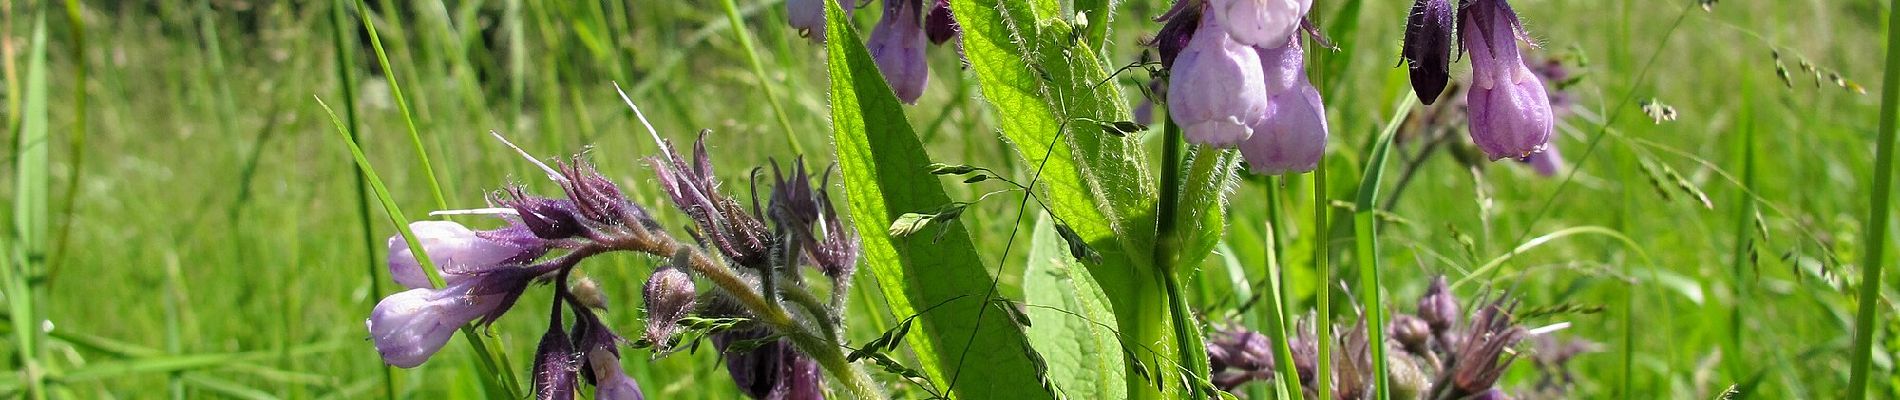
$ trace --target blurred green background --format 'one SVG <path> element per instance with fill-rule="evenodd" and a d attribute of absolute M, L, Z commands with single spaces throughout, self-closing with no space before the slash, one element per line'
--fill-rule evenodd
<path fill-rule="evenodd" d="M 682 142 L 704 127 L 728 191 L 748 199 L 746 171 L 776 159 L 830 159 L 823 51 L 785 25 L 782 2 L 739 0 L 740 30 L 714 2 L 497 0 L 388 2 L 368 5 L 399 86 L 388 85 L 353 3 L 236 0 L 84 1 L 0 1 L 9 139 L 4 186 L 10 225 L 41 220 L 7 236 L 8 266 L 33 293 L 32 308 L 8 308 L 7 377 L 48 376 L 58 396 L 85 398 L 365 398 L 385 395 L 384 371 L 361 322 L 378 299 L 396 290 L 380 260 L 394 228 L 362 186 L 318 99 L 360 119 L 360 142 L 410 219 L 437 208 L 393 90 L 401 88 L 450 208 L 483 207 L 483 195 L 513 181 L 554 194 L 536 169 L 487 135 L 495 129 L 541 158 L 585 152 L 670 227 L 686 222 L 663 201 L 642 159 L 657 149 L 612 88 L 617 81 L 666 137 Z M 1387 214 L 1383 251 L 1393 308 L 1405 312 L 1433 273 L 1459 279 L 1489 263 L 1499 273 L 1474 275 L 1458 292 L 1470 301 L 1484 288 L 1512 291 L 1529 308 L 1584 310 L 1529 318 L 1528 324 L 1573 323 L 1562 335 L 1604 344 L 1573 362 L 1577 398 L 1614 397 L 1627 371 L 1637 398 L 1709 398 L 1732 385 L 1761 398 L 1832 398 L 1844 392 L 1873 153 L 1877 89 L 1885 8 L 1877 2 L 1725 1 L 1705 12 L 1695 1 L 1515 0 L 1542 56 L 1569 61 L 1577 109 L 1560 126 L 1559 144 L 1578 171 L 1571 180 L 1540 177 L 1512 162 L 1468 164 L 1451 155 L 1466 143 L 1401 142 L 1393 165 L 1416 171 Z M 1408 1 L 1318 0 L 1311 16 L 1341 49 L 1311 54 L 1312 75 L 1326 97 L 1333 128 L 1327 187 L 1332 199 L 1350 199 L 1366 146 L 1407 88 L 1405 70 L 1394 66 Z M 1280 231 L 1279 259 L 1299 276 L 1298 295 L 1313 294 L 1311 250 L 1319 242 L 1350 250 L 1350 233 L 1313 233 L 1313 182 L 1301 177 L 1248 180 L 1234 190 L 1228 240 L 1201 270 L 1194 305 L 1213 321 L 1236 314 L 1235 282 L 1265 278 L 1265 223 Z M 930 89 L 908 115 L 937 161 L 985 166 L 1027 177 L 952 47 L 932 47 Z M 627 367 L 653 398 L 731 398 L 739 396 L 710 350 L 649 361 L 645 351 L 629 351 Z M 470 349 L 458 339 L 420 369 L 394 371 L 393 392 L 413 398 L 484 398 Z M 641 325 L 638 288 L 655 260 L 614 254 L 582 267 L 609 293 L 611 324 L 626 332 Z M 524 378 L 548 294 L 534 291 L 489 331 Z M 1166 3 L 1130 0 L 1112 17 L 1114 61 L 1134 62 Z M 1017 211 L 1013 200 L 973 206 L 964 216 L 986 257 L 1001 251 Z M 1898 398 L 1892 356 L 1900 344 L 1888 334 L 1875 340 L 1875 397 Z M 852 312 L 852 341 L 873 339 L 892 318 L 872 295 Z M 22 328 L 50 331 L 37 357 L 20 357 Z M 1880 320 L 1890 333 L 1898 326 L 1892 279 L 1887 279 Z M 1529 387 L 1539 375 L 1522 360 L 1505 379 L 1505 387 Z M 1018 299 L 1019 253 L 1002 267 L 1005 295 Z M 1672 106 L 1679 119 L 1657 122 L 1643 112 L 1648 103 Z M 881 12 L 875 2 L 856 12 L 858 29 L 868 31 Z M 992 188 L 946 182 L 954 197 L 973 198 Z M 1621 364 L 1624 332 L 1632 334 L 1633 370 Z M 26 379 L 4 379 L 0 393 L 23 395 Z M 1134 97 L 1147 74 L 1130 72 L 1122 81 Z M 1354 282 L 1350 260 L 1337 256 L 1341 278 Z M 457 218 L 476 227 L 495 227 L 493 220 Z M 756 48 L 741 47 L 738 34 L 752 35 Z M 7 285 L 11 305 L 23 293 Z"/>

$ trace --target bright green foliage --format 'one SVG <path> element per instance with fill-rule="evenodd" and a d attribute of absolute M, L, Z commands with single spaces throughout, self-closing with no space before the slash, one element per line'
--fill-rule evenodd
<path fill-rule="evenodd" d="M 865 271 L 876 275 L 893 314 L 905 316 L 929 309 L 922 317 L 922 335 L 911 335 L 908 343 L 934 386 L 966 398 L 1023 398 L 1050 397 L 1039 384 L 1042 373 L 1037 356 L 1026 348 L 1022 328 L 1013 323 L 1008 312 L 984 309 L 1010 306 L 970 294 L 991 292 L 992 278 L 961 222 L 949 221 L 946 234 L 892 237 L 885 231 L 896 218 L 909 211 L 933 209 L 952 202 L 926 166 L 932 163 L 903 114 L 903 108 L 878 71 L 854 29 L 832 3 L 828 1 L 828 62 L 831 79 L 832 132 L 854 224 L 862 238 Z"/>

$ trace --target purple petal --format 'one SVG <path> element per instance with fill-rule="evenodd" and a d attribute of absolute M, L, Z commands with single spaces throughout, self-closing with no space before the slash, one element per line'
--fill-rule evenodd
<path fill-rule="evenodd" d="M 1299 27 L 1302 20 L 1311 7 L 1311 0 L 1209 0 L 1211 13 L 1217 16 L 1227 32 L 1238 42 L 1250 46 L 1270 47 L 1282 45 Z"/>
<path fill-rule="evenodd" d="M 1234 41 L 1218 25 L 1213 16 L 1203 16 L 1198 32 L 1175 59 L 1171 73 L 1172 81 L 1167 92 L 1170 118 L 1182 127 L 1187 140 L 1192 143 L 1226 147 L 1236 145 L 1253 134 L 1251 125 L 1259 120 L 1268 105 L 1258 54 L 1253 48 Z"/>
<path fill-rule="evenodd" d="M 885 11 L 883 17 L 875 27 L 867 42 L 869 52 L 899 99 L 908 104 L 914 104 L 921 96 L 928 83 L 928 66 L 924 51 L 928 40 L 919 20 L 920 0 L 885 0 Z"/>

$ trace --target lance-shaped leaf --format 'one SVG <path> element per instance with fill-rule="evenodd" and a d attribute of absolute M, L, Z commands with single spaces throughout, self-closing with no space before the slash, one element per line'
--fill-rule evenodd
<path fill-rule="evenodd" d="M 855 227 L 862 236 L 865 267 L 876 276 L 894 314 L 907 315 L 941 303 L 920 318 L 922 333 L 906 339 L 928 379 L 939 388 L 949 387 L 951 378 L 958 381 L 953 390 L 956 398 L 1046 398 L 1032 354 L 1023 352 L 1024 333 L 1004 312 L 984 311 L 992 279 L 961 222 L 944 220 L 941 238 L 918 236 L 894 238 L 886 231 L 904 213 L 935 209 L 952 201 L 927 167 L 931 162 L 903 113 L 901 104 L 880 75 L 859 36 L 833 2 L 827 2 L 828 63 L 834 141 Z"/>

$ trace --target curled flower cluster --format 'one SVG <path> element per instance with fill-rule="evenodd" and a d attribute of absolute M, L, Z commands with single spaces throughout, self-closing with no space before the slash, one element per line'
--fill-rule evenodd
<path fill-rule="evenodd" d="M 1238 148 L 1252 172 L 1269 175 L 1312 171 L 1323 155 L 1328 132 L 1324 105 L 1318 92 L 1306 77 L 1304 52 L 1299 35 L 1311 0 L 1179 0 L 1163 18 L 1168 21 L 1153 40 L 1170 75 L 1166 96 L 1171 121 L 1181 126 L 1188 142 L 1222 148 Z"/>
<path fill-rule="evenodd" d="M 1506 0 L 1461 0 L 1455 11 L 1446 0 L 1416 0 L 1408 19 L 1403 54 L 1409 67 L 1415 92 L 1424 104 L 1432 104 L 1438 99 L 1449 77 L 1449 64 L 1457 53 L 1450 49 L 1455 35 L 1460 49 L 1469 55 L 1472 68 L 1470 87 L 1466 92 L 1471 138 L 1491 161 L 1506 158 L 1522 159 L 1545 150 L 1551 138 L 1553 122 L 1552 107 L 1543 82 L 1525 61 L 1520 52 L 1518 41 L 1530 42 L 1521 22 Z M 1456 33 L 1453 28 L 1454 10 L 1456 14 Z"/>
<path fill-rule="evenodd" d="M 1516 324 L 1512 315 L 1516 303 L 1502 296 L 1483 301 L 1477 309 L 1470 311 L 1468 322 L 1460 318 L 1465 315 L 1443 277 L 1436 278 L 1417 305 L 1416 314 L 1396 314 L 1385 327 L 1389 394 L 1394 399 L 1453 400 L 1470 399 L 1502 400 L 1511 398 L 1498 385 L 1498 379 L 1516 358 L 1516 353 L 1508 350 L 1534 335 Z M 1217 330 L 1207 343 L 1216 388 L 1231 391 L 1246 382 L 1272 380 L 1275 367 L 1270 338 L 1236 325 Z M 1331 340 L 1334 371 L 1328 384 L 1335 400 L 1358 400 L 1373 396 L 1373 366 L 1367 330 L 1363 320 L 1351 327 L 1338 326 Z M 1310 315 L 1300 321 L 1288 343 L 1305 398 L 1317 398 L 1317 358 L 1316 317 Z M 1583 350 L 1570 350 L 1548 363 L 1559 366 Z"/>
<path fill-rule="evenodd" d="M 929 74 L 925 53 L 926 43 L 941 45 L 957 37 L 961 31 L 953 16 L 948 0 L 930 0 L 929 9 L 925 9 L 925 0 L 884 0 L 882 17 L 866 41 L 867 50 L 899 99 L 908 104 L 915 104 L 927 87 Z M 824 20 L 824 0 L 788 0 L 786 4 L 789 24 L 817 42 L 823 42 Z M 849 14 L 853 8 L 852 1 L 838 0 L 841 7 Z"/>
<path fill-rule="evenodd" d="M 768 208 L 761 209 L 756 198 L 749 208 L 720 192 L 702 134 L 689 161 L 662 140 L 663 155 L 648 160 L 670 200 L 695 223 L 690 244 L 665 233 L 646 209 L 628 199 L 619 188 L 580 158 L 543 169 L 562 187 L 563 198 L 536 197 L 517 186 L 490 195 L 491 208 L 473 211 L 500 216 L 506 226 L 482 232 L 454 222 L 426 221 L 410 224 L 414 239 L 446 286 L 435 289 L 411 243 L 401 235 L 389 239 L 391 277 L 409 289 L 386 297 L 375 306 L 366 324 L 376 348 L 388 364 L 406 368 L 423 364 L 463 326 L 489 324 L 504 315 L 534 282 L 552 283 L 555 294 L 548 329 L 537 344 L 532 387 L 537 399 L 572 399 L 583 383 L 593 386 L 598 399 L 644 399 L 639 386 L 620 369 L 620 346 L 629 344 L 650 345 L 665 353 L 684 329 L 680 321 L 696 315 L 736 319 L 732 329 L 709 332 L 726 357 L 735 382 L 754 398 L 822 399 L 818 365 L 790 337 L 814 338 L 813 342 L 835 345 L 845 292 L 857 258 L 858 240 L 840 221 L 821 180 L 817 183 L 801 163 L 785 174 L 776 169 Z M 598 315 L 607 308 L 599 285 L 588 279 L 569 279 L 574 269 L 587 257 L 615 251 L 643 253 L 664 259 L 642 286 L 646 324 L 638 342 L 621 338 Z M 832 302 L 799 300 L 816 299 L 798 277 L 797 266 L 811 266 L 831 279 Z M 789 314 L 779 298 L 791 298 L 801 311 Z M 740 341 L 766 341 L 761 345 L 730 347 Z M 701 280 L 713 283 L 703 292 Z"/>

